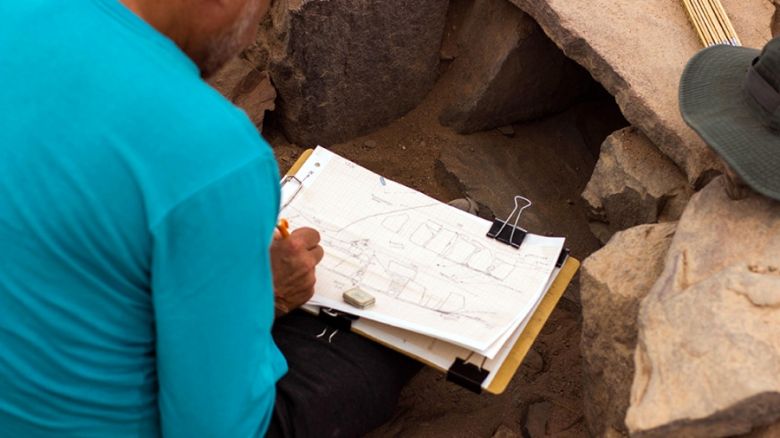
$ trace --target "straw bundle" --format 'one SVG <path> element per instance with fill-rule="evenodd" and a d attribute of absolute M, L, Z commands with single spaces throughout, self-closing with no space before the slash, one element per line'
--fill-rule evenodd
<path fill-rule="evenodd" d="M 741 43 L 720 1 L 721 0 L 682 0 L 691 21 L 705 47 L 721 44 L 736 46 L 740 46 Z"/>

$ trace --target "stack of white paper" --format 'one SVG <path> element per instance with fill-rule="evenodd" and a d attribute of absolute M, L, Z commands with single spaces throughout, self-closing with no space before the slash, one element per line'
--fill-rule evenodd
<path fill-rule="evenodd" d="M 318 280 L 315 295 L 310 304 L 336 309 L 387 325 L 454 344 L 492 359 L 514 334 L 540 300 L 550 279 L 565 239 L 527 235 L 520 248 L 516 249 L 486 237 L 490 222 L 453 208 L 416 191 L 386 179 L 322 148 L 318 148 L 295 175 L 302 185 L 300 190 L 283 190 L 283 214 L 293 227 L 310 226 L 320 231 L 326 254 L 317 271 Z M 377 304 L 362 311 L 343 302 L 342 293 L 356 286 L 375 296 Z"/>

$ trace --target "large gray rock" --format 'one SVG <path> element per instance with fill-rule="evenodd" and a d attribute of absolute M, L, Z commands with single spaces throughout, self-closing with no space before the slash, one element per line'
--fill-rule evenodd
<path fill-rule="evenodd" d="M 457 132 L 466 133 L 495 128 L 515 122 L 536 118 L 565 109 L 586 89 L 589 79 L 587 72 L 565 56 L 530 17 L 505 0 L 476 0 L 471 2 L 458 37 L 458 55 L 447 73 L 452 79 L 452 88 L 459 91 L 453 96 L 441 115 L 441 123 L 453 127 Z"/>
<path fill-rule="evenodd" d="M 436 78 L 440 47 L 448 4 L 447 0 L 279 0 L 273 3 L 269 21 L 262 25 L 255 52 L 263 53 L 256 58 L 267 59 L 273 82 L 279 94 L 277 113 L 283 130 L 291 142 L 304 146 L 335 144 L 369 132 L 388 123 L 416 106 L 430 90 Z"/>
<path fill-rule="evenodd" d="M 724 180 L 721 176 L 693 197 L 681 219 L 667 257 L 664 271 L 640 306 L 638 343 L 635 355 L 636 372 L 631 393 L 631 404 L 625 423 L 633 435 L 653 437 L 677 436 L 708 437 L 741 434 L 780 419 L 780 203 L 755 195 L 740 201 L 731 201 L 725 193 Z"/>
<path fill-rule="evenodd" d="M 616 132 L 609 136 L 602 145 L 599 159 L 592 176 L 582 196 L 588 205 L 590 219 L 597 223 L 591 223 L 594 232 L 604 244 L 617 231 L 623 230 L 639 224 L 652 223 L 659 221 L 675 221 L 679 218 L 692 192 L 684 176 L 679 169 L 650 142 L 646 136 L 633 127 L 629 127 Z"/>
<path fill-rule="evenodd" d="M 680 0 L 510 0 L 537 20 L 551 38 L 570 57 L 586 68 L 616 99 L 628 121 L 640 129 L 668 156 L 682 168 L 691 182 L 700 184 L 708 179 L 719 166 L 713 155 L 703 142 L 683 121 L 679 113 L 677 95 L 680 76 L 687 61 L 702 47 Z M 769 39 L 773 8 L 768 0 L 722 0 L 744 45 L 750 47 L 762 47 Z"/>
<path fill-rule="evenodd" d="M 276 91 L 271 83 L 268 71 L 262 71 L 256 67 L 254 63 L 240 57 L 236 57 L 208 80 L 210 84 L 229 100 L 244 110 L 258 129 L 262 131 L 265 113 L 275 109 Z"/>
<path fill-rule="evenodd" d="M 618 434 L 627 432 L 624 421 L 629 402 L 630 391 L 634 373 L 633 360 L 637 334 L 636 322 L 640 302 L 646 295 L 662 271 L 666 254 L 675 231 L 676 223 L 666 223 L 639 226 L 617 233 L 609 243 L 584 261 L 580 277 L 583 320 L 582 344 L 584 383 L 584 403 L 586 420 L 592 436 L 604 436 L 609 433 Z"/>

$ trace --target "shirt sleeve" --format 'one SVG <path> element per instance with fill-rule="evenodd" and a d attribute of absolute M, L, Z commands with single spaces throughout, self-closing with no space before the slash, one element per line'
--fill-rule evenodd
<path fill-rule="evenodd" d="M 245 437 L 263 435 L 268 426 L 275 399 L 275 383 L 286 371 L 286 363 L 271 338 L 273 319 L 273 295 L 269 248 L 279 208 L 278 170 L 275 161 L 266 154 L 214 181 L 177 204 L 153 229 L 152 291 L 156 329 L 157 372 L 159 384 L 158 400 L 163 436 L 218 436 Z"/>

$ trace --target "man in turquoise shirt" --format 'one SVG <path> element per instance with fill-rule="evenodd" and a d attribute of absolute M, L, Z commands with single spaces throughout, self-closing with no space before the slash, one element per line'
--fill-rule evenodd
<path fill-rule="evenodd" d="M 274 301 L 293 310 L 312 297 L 316 265 L 324 255 L 315 229 L 297 229 L 286 239 L 272 238 L 279 208 L 279 173 L 271 150 L 244 114 L 202 81 L 254 39 L 256 24 L 269 8 L 269 0 L 27 0 L 0 2 L 0 220 L 0 437 L 78 436 L 143 437 L 159 435 L 193 437 L 302 436 L 358 436 L 389 419 L 401 389 L 420 365 L 348 331 L 325 341 L 316 337 L 328 327 L 318 318 L 296 311 L 274 320 Z"/>
<path fill-rule="evenodd" d="M 0 2 L 0 218 L 0 436 L 26 437 L 47 436 L 253 436 L 263 434 L 272 420 L 276 382 L 288 368 L 272 337 L 274 286 L 279 299 L 295 308 L 312 295 L 315 265 L 323 256 L 315 230 L 298 230 L 288 239 L 275 241 L 269 254 L 279 206 L 278 172 L 273 153 L 244 115 L 201 80 L 253 38 L 255 25 L 268 8 L 268 1 L 226 0 L 131 1 L 97 0 L 29 0 Z"/>

